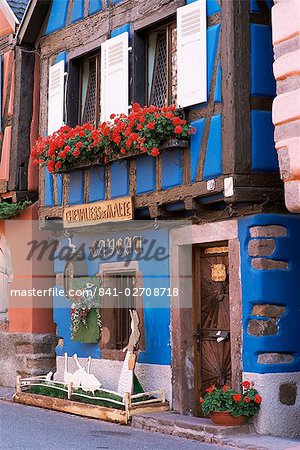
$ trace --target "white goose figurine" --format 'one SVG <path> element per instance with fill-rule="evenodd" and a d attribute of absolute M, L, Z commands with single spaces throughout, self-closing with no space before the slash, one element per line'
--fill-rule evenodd
<path fill-rule="evenodd" d="M 73 381 L 73 374 L 69 372 L 68 371 L 68 355 L 66 352 L 64 355 L 65 361 L 64 374 L 64 378 L 63 380 L 66 385 Z"/>
<path fill-rule="evenodd" d="M 85 377 L 82 382 L 82 389 L 86 392 L 92 392 L 94 395 L 94 391 L 99 389 L 101 386 L 101 384 L 97 378 L 92 374 L 90 374 L 90 368 L 92 359 L 89 355 L 87 367 L 87 372 Z"/>
<path fill-rule="evenodd" d="M 81 387 L 85 380 L 87 375 L 87 373 L 83 367 L 80 364 L 78 360 L 77 354 L 75 352 L 74 357 L 74 359 L 76 364 L 78 368 L 72 375 L 72 380 L 74 387 Z"/>
<path fill-rule="evenodd" d="M 52 379 L 53 373 L 51 370 L 50 373 L 49 371 L 45 377 L 45 381 L 50 382 Z"/>

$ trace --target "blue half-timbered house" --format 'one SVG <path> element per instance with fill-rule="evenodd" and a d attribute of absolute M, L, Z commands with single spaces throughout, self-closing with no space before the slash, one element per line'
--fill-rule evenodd
<path fill-rule="evenodd" d="M 258 426 L 261 432 L 279 434 L 296 433 L 298 395 L 293 406 L 287 406 L 279 394 L 283 383 L 299 384 L 300 360 L 296 323 L 299 318 L 299 284 L 297 278 L 299 245 L 298 218 L 286 214 L 282 200 L 282 187 L 274 145 L 271 107 L 275 92 L 270 17 L 271 1 L 220 0 L 161 0 L 145 1 L 57 0 L 40 2 L 31 0 L 18 35 L 20 45 L 35 48 L 40 54 L 40 135 L 51 134 L 66 123 L 72 127 L 88 122 L 96 126 L 109 119 L 111 114 L 128 113 L 132 104 L 163 106 L 173 104 L 182 107 L 192 131 L 188 147 L 175 143 L 156 158 L 142 154 L 53 174 L 42 168 L 40 172 L 40 218 L 44 228 L 50 228 L 55 218 L 72 234 L 71 243 L 78 249 L 83 244 L 94 249 L 118 241 L 124 250 L 124 240 L 145 242 L 138 249 L 131 247 L 129 266 L 115 256 L 106 261 L 102 253 L 96 258 L 70 262 L 62 260 L 54 264 L 58 285 L 65 289 L 66 296 L 54 298 L 54 314 L 59 342 L 56 352 L 58 373 L 63 370 L 63 353 L 78 354 L 79 358 L 93 357 L 94 369 L 110 389 L 116 385 L 121 365 L 122 347 L 128 336 L 128 312 L 102 311 L 102 335 L 96 333 L 88 343 L 84 336 L 72 340 L 70 306 L 67 297 L 69 283 L 79 275 L 91 277 L 105 287 L 123 289 L 136 286 L 149 288 L 151 294 L 130 305 L 138 310 L 141 330 L 137 368 L 139 380 L 148 388 L 165 387 L 174 410 L 190 414 L 197 414 L 199 395 L 212 383 L 238 385 L 243 376 L 255 382 L 264 399 Z M 83 216 L 72 230 L 66 214 L 74 210 L 132 201 L 132 221 L 114 223 L 108 228 L 89 223 Z M 156 246 L 167 248 L 168 258 L 161 261 L 145 258 L 147 247 L 153 238 Z M 153 288 L 166 288 L 157 306 Z M 85 234 L 75 233 L 79 222 L 86 230 Z M 162 219 L 177 220 L 171 226 Z"/>

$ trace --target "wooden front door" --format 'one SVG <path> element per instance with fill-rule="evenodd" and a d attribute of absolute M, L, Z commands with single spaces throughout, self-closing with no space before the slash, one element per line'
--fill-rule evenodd
<path fill-rule="evenodd" d="M 225 244 L 220 246 L 212 245 L 205 247 L 195 247 L 193 255 L 194 303 L 194 327 L 195 349 L 195 373 L 196 403 L 198 408 L 199 402 L 199 397 L 203 395 L 208 387 L 212 384 L 218 386 L 222 386 L 226 384 L 231 384 L 231 372 L 230 325 L 229 290 L 228 255 L 228 246 Z"/>

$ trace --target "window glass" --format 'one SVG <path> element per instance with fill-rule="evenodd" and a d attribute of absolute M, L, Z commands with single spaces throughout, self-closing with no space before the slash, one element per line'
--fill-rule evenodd
<path fill-rule="evenodd" d="M 99 57 L 98 56 L 82 61 L 81 66 L 81 81 L 80 116 L 80 120 L 81 124 L 89 122 L 96 126 L 99 124 L 100 108 L 100 82 Z"/>
<path fill-rule="evenodd" d="M 173 22 L 171 25 L 165 26 L 153 31 L 148 34 L 147 77 L 147 96 L 148 104 L 152 104 L 158 107 L 162 107 L 174 103 L 176 95 L 176 52 L 177 48 L 176 41 L 176 26 Z"/>

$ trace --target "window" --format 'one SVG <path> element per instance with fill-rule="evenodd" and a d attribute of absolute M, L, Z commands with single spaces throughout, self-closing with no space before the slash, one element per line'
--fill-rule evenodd
<path fill-rule="evenodd" d="M 82 60 L 80 64 L 80 92 L 79 103 L 79 123 L 81 124 L 89 122 L 97 127 L 99 125 L 100 117 L 100 56 L 96 55 Z"/>
<path fill-rule="evenodd" d="M 176 27 L 175 22 L 171 24 L 158 28 L 148 33 L 147 40 L 148 45 L 147 64 L 147 103 L 160 107 L 166 106 L 176 102 L 176 46 Z"/>
<path fill-rule="evenodd" d="M 115 272 L 104 272 L 102 278 L 102 286 L 104 289 L 104 295 L 102 298 L 102 323 L 104 332 L 103 333 L 103 348 L 117 350 L 122 350 L 128 343 L 131 332 L 131 328 L 130 309 L 136 309 L 136 304 L 133 295 L 133 289 L 136 284 L 136 276 L 135 271 L 119 271 Z"/>

